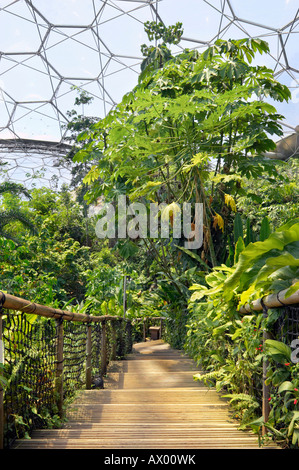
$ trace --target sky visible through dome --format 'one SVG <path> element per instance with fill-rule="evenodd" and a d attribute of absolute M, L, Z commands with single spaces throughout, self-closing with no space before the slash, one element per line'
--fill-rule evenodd
<path fill-rule="evenodd" d="M 140 44 L 149 43 L 144 30 L 144 22 L 148 20 L 162 21 L 168 26 L 179 21 L 183 23 L 184 32 L 181 42 L 172 49 L 175 54 L 186 48 L 205 49 L 218 38 L 229 39 L 238 39 L 250 36 L 264 39 L 270 44 L 270 55 L 257 56 L 256 63 L 268 66 L 274 70 L 277 79 L 292 90 L 292 100 L 287 104 L 274 103 L 279 113 L 285 116 L 284 131 L 289 134 L 299 123 L 298 109 L 299 97 L 299 55 L 298 44 L 299 22 L 299 0 L 209 0 L 142 0 L 50 0 L 0 0 L 0 48 L 1 52 L 0 67 L 0 139 L 28 139 L 59 142 L 65 138 L 65 126 L 68 120 L 67 111 L 73 109 L 75 99 L 78 93 L 73 87 L 79 87 L 87 92 L 94 98 L 92 104 L 76 111 L 102 118 L 121 100 L 122 96 L 136 85 L 142 59 Z M 21 165 L 15 156 L 9 155 L 14 158 L 16 168 Z"/>

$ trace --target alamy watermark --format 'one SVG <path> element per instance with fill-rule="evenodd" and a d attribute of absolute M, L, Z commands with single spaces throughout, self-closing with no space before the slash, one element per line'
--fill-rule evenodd
<path fill-rule="evenodd" d="M 294 339 L 291 343 L 291 348 L 294 349 L 291 354 L 291 361 L 294 363 L 298 363 L 299 361 L 299 339 Z"/>
<path fill-rule="evenodd" d="M 130 238 L 134 240 L 139 239 L 150 238 L 155 239 L 160 238 L 168 239 L 171 237 L 175 239 L 185 238 L 184 247 L 190 249 L 197 249 L 201 247 L 203 242 L 203 203 L 189 203 L 185 202 L 181 205 L 175 202 L 170 204 L 162 203 L 151 203 L 148 205 L 138 202 L 134 202 L 128 205 L 126 196 L 122 195 L 117 199 L 117 204 L 105 203 L 98 213 L 100 216 L 96 224 L 95 232 L 98 238 L 108 238 L 113 239 L 117 237 L 121 239 Z"/>

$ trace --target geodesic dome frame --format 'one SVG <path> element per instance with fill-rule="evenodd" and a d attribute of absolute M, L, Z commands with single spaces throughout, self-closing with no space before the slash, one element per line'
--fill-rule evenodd
<path fill-rule="evenodd" d="M 299 51 L 297 47 L 299 28 L 299 10 L 293 0 L 257 1 L 213 0 L 88 0 L 10 0 L 0 0 L 1 41 L 0 46 L 0 149 L 7 164 L 4 168 L 7 178 L 31 181 L 33 176 L 49 181 L 53 177 L 60 180 L 67 179 L 65 168 L 55 167 L 55 158 L 68 151 L 66 126 L 69 120 L 68 111 L 74 108 L 74 103 L 78 90 L 85 90 L 93 99 L 92 104 L 77 111 L 81 114 L 92 115 L 100 118 L 106 115 L 137 82 L 142 58 L 139 46 L 148 40 L 144 32 L 144 21 L 160 21 L 167 25 L 182 21 L 184 33 L 180 43 L 173 47 L 173 53 L 178 53 L 186 48 L 203 50 L 219 38 L 232 39 L 247 37 L 259 37 L 269 42 L 270 52 L 267 57 L 257 57 L 257 63 L 264 64 L 273 69 L 276 77 L 292 90 L 292 99 L 288 106 L 274 104 L 286 118 L 283 124 L 286 137 L 295 132 L 299 119 L 296 105 L 299 101 Z"/>

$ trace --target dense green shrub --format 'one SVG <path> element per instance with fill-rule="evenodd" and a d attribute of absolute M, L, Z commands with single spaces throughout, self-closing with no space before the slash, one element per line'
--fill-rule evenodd
<path fill-rule="evenodd" d="M 290 345 L 283 345 L 278 341 L 266 341 L 266 350 L 263 349 L 262 333 L 264 329 L 271 332 L 273 324 L 277 318 L 277 310 L 273 309 L 268 312 L 268 317 L 264 317 L 262 313 L 253 311 L 249 314 L 241 314 L 239 310 L 240 306 L 262 297 L 270 293 L 288 289 L 286 296 L 290 295 L 298 289 L 299 265 L 299 222 L 295 219 L 278 229 L 263 241 L 251 243 L 238 252 L 238 260 L 232 268 L 223 265 L 215 268 L 205 277 L 206 284 L 192 286 L 193 293 L 188 304 L 192 315 L 189 321 L 185 349 L 203 368 L 205 374 L 199 374 L 196 378 L 214 386 L 230 398 L 235 407 L 237 416 L 241 418 L 243 426 L 253 421 L 252 427 L 260 429 L 263 420 L 256 421 L 261 415 L 262 365 L 264 358 L 269 358 L 267 381 L 274 391 L 271 400 L 272 409 L 267 426 L 270 432 L 289 445 L 296 445 L 298 432 L 294 426 L 299 418 L 296 410 L 298 381 L 297 377 L 298 365 L 291 363 L 290 356 L 291 352 Z"/>

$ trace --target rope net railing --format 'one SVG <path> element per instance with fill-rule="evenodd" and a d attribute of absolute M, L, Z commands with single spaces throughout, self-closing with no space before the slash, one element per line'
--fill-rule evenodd
<path fill-rule="evenodd" d="M 265 351 L 265 340 L 272 339 L 283 343 L 290 347 L 294 339 L 299 339 L 299 303 L 294 305 L 282 305 L 279 307 L 275 307 L 277 318 L 269 327 L 260 344 L 261 350 Z M 276 396 L 279 386 L 267 385 L 266 378 L 267 371 L 269 364 L 268 360 L 264 365 L 264 371 L 261 367 L 260 371 L 252 376 L 252 381 L 251 390 L 248 390 L 248 394 L 254 397 L 258 405 L 256 411 L 259 415 L 264 417 L 265 422 L 267 422 L 269 413 L 271 409 L 270 396 Z M 284 365 L 275 362 L 275 368 L 285 369 Z M 265 307 L 265 316 L 269 316 L 270 310 Z M 272 367 L 274 364 L 270 364 Z"/>
<path fill-rule="evenodd" d="M 282 305 L 277 309 L 279 313 L 278 317 L 269 330 L 268 335 L 269 338 L 283 343 L 290 347 L 291 347 L 293 340 L 299 340 L 299 303 L 292 305 Z M 266 394 L 264 397 L 265 402 L 264 405 L 264 416 L 265 422 L 267 422 L 271 407 L 271 397 L 277 396 L 279 385 L 275 386 L 272 384 L 266 388 Z M 285 426 L 281 421 L 280 417 L 273 413 L 273 424 L 278 431 Z M 285 365 L 276 362 L 275 365 L 276 371 L 284 375 Z M 285 380 L 289 380 L 287 377 Z"/>
<path fill-rule="evenodd" d="M 91 371 L 92 371 L 91 375 L 97 378 L 100 377 L 101 373 L 101 340 L 102 330 L 101 325 L 100 323 L 96 323 L 91 326 L 91 344 L 92 342 L 91 350 L 92 351 L 91 358 Z"/>
<path fill-rule="evenodd" d="M 107 315 L 102 317 L 72 313 L 38 305 L 0 292 L 0 364 L 0 448 L 9 448 L 16 439 L 30 436 L 33 429 L 48 427 L 57 427 L 65 417 L 65 407 L 80 389 L 103 388 L 105 376 L 110 361 L 123 358 L 132 351 L 132 325 L 129 319 Z M 29 314 L 21 310 L 29 310 Z"/>
<path fill-rule="evenodd" d="M 64 392 L 64 396 L 67 398 L 73 396 L 76 390 L 84 387 L 86 378 L 85 379 L 86 347 L 86 325 L 79 323 L 71 322 L 67 322 L 64 326 L 64 348 L 63 370 Z"/>
<path fill-rule="evenodd" d="M 293 340 L 299 338 L 299 303 L 294 305 L 285 305 L 280 308 L 281 311 L 279 316 L 273 325 L 273 333 L 276 340 L 283 342 L 288 345 L 291 345 Z"/>
<path fill-rule="evenodd" d="M 56 365 L 56 356 L 55 349 L 57 334 L 55 322 L 48 320 L 31 324 L 26 314 L 12 314 L 5 312 L 3 316 L 3 333 L 2 338 L 5 362 L 4 363 L 4 376 L 7 381 L 4 396 L 4 439 L 5 447 L 9 447 L 15 438 L 29 435 L 31 430 L 38 427 L 43 427 L 46 416 L 57 415 L 57 406 L 55 402 L 55 389 L 54 385 Z"/>

